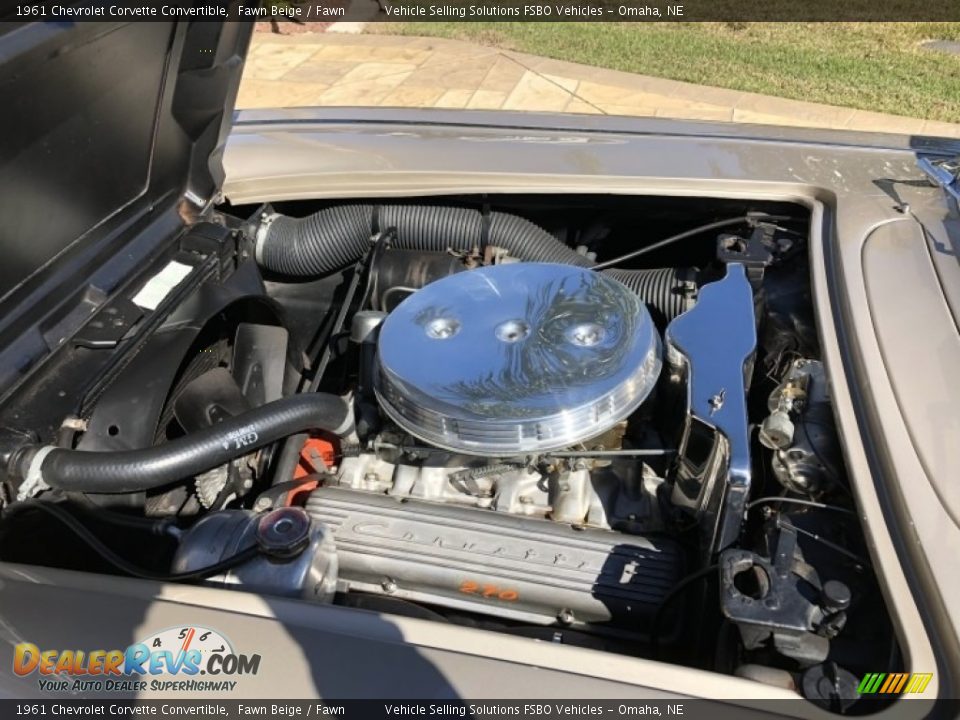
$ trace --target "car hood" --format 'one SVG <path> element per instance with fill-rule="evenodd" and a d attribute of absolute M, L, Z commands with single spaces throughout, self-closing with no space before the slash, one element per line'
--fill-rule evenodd
<path fill-rule="evenodd" d="M 110 254 L 104 239 L 118 228 L 135 224 L 138 219 L 179 205 L 181 216 L 201 211 L 217 197 L 223 178 L 220 153 L 228 131 L 252 24 L 223 22 L 47 22 L 10 24 L 0 34 L 0 94 L 10 102 L 0 117 L 0 235 L 5 258 L 0 267 L 0 317 L 9 319 L 57 292 L 67 299 L 72 289 L 88 287 L 91 269 Z M 0 320 L 0 339 L 9 328 Z M 108 286 L 96 290 L 109 294 Z"/>

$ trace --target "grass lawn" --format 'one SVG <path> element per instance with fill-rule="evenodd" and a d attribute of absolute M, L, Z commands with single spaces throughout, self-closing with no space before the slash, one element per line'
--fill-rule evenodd
<path fill-rule="evenodd" d="M 960 122 L 960 56 L 922 48 L 920 42 L 931 39 L 960 41 L 960 23 L 563 23 L 492 23 L 477 22 L 389 23 L 369 24 L 367 32 L 456 38 L 568 61 L 707 85 L 934 120 Z"/>

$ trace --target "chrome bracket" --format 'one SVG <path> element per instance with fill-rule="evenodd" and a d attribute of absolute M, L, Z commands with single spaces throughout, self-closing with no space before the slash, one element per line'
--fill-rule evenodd
<path fill-rule="evenodd" d="M 751 484 L 750 439 L 746 408 L 746 397 L 757 340 L 753 291 L 743 264 L 729 263 L 725 278 L 702 287 L 697 305 L 671 322 L 666 331 L 667 359 L 673 372 L 686 382 L 686 417 L 679 444 L 677 472 L 671 498 L 675 505 L 688 509 L 697 517 L 704 532 L 703 543 L 710 553 L 719 552 L 737 541 Z"/>

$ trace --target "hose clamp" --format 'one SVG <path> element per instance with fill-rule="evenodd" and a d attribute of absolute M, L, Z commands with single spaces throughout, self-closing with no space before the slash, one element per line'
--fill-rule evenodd
<path fill-rule="evenodd" d="M 263 265 L 262 249 L 268 235 L 271 226 L 275 220 L 282 216 L 278 213 L 262 213 L 260 223 L 256 231 L 254 252 L 256 261 L 259 265 Z"/>
<path fill-rule="evenodd" d="M 44 490 L 50 489 L 50 487 L 43 479 L 41 469 L 42 464 L 47 455 L 58 447 L 51 445 L 40 448 L 32 457 L 25 477 L 18 489 L 17 499 L 18 501 L 33 497 Z"/>
<path fill-rule="evenodd" d="M 341 438 L 345 438 L 355 432 L 355 426 L 352 407 L 351 407 L 339 427 L 331 431 L 333 435 Z"/>

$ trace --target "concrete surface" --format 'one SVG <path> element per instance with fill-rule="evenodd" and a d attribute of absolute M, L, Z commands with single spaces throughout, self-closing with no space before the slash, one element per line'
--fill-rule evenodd
<path fill-rule="evenodd" d="M 960 124 L 924 120 L 709 87 L 587 66 L 452 40 L 345 33 L 292 35 L 255 33 L 238 98 L 239 108 L 317 106 L 385 106 L 496 109 L 666 117 L 960 137 Z"/>

